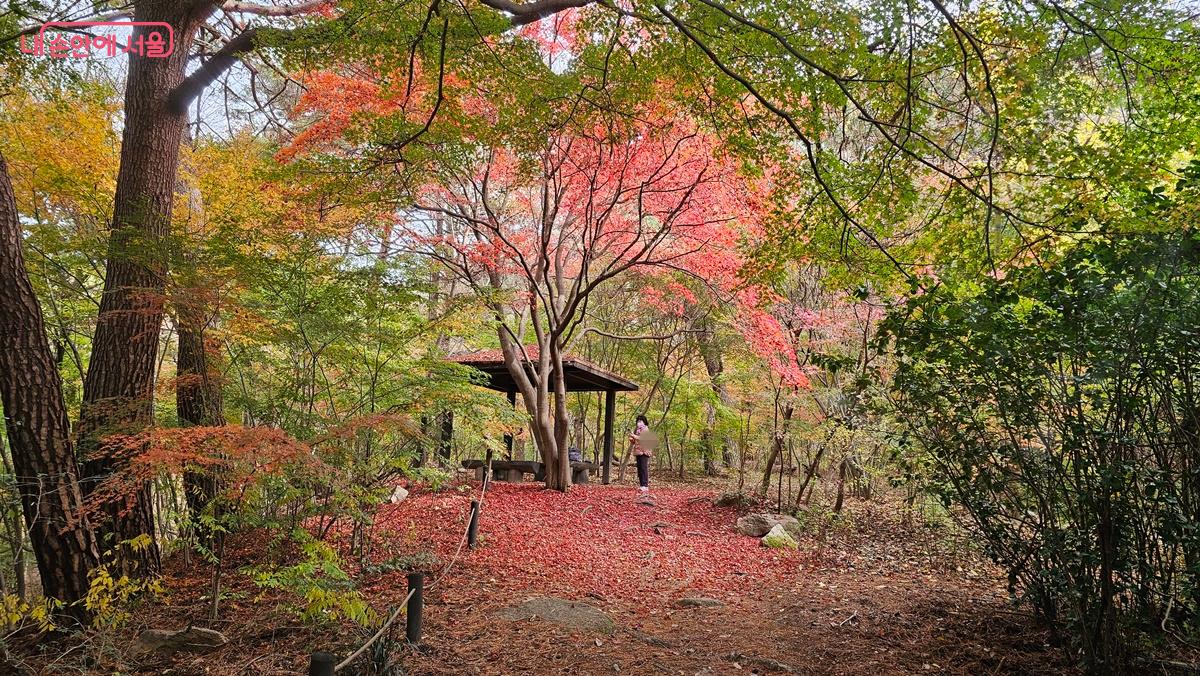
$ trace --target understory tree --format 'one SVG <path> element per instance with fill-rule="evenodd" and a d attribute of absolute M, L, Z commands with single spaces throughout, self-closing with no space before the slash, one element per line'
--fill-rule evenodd
<path fill-rule="evenodd" d="M 502 147 L 482 149 L 482 159 L 417 199 L 416 210 L 427 215 L 421 227 L 409 227 L 416 248 L 435 258 L 489 305 L 497 324 L 497 336 L 505 363 L 530 416 L 532 434 L 547 469 L 547 487 L 564 489 L 571 485 L 566 441 L 570 432 L 569 403 L 563 371 L 564 358 L 586 324 L 588 303 L 594 291 L 623 277 L 657 267 L 686 267 L 686 261 L 735 244 L 739 235 L 734 205 L 745 184 L 707 135 L 686 119 L 648 115 L 652 122 L 569 128 L 552 134 L 542 146 L 526 154 Z"/>
<path fill-rule="evenodd" d="M 1190 631 L 1200 616 L 1200 537 L 1195 526 L 1200 515 L 1200 409 L 1196 379 L 1200 369 L 1200 242 L 1191 230 L 1155 234 L 1101 235 L 1067 245 L 1055 260 L 1014 270 L 1003 278 L 947 280 L 927 293 L 912 296 L 888 318 L 886 332 L 895 341 L 897 402 L 914 453 L 926 454 L 935 488 L 948 504 L 961 505 L 991 556 L 1006 569 L 1011 590 L 1030 603 L 1051 625 L 1069 631 L 1093 672 L 1123 671 L 1136 656 L 1134 633 L 1156 634 L 1173 625 Z M 1195 194 L 1179 193 L 1177 205 L 1190 203 Z M 1167 217 L 1170 208 L 1153 210 Z"/>

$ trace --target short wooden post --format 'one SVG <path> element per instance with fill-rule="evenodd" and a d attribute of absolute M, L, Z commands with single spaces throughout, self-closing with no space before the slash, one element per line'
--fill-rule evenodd
<path fill-rule="evenodd" d="M 479 513 L 479 504 L 478 500 L 472 500 L 471 505 L 471 512 L 467 538 L 468 546 L 473 549 L 476 545 Z"/>
<path fill-rule="evenodd" d="M 423 600 L 424 573 L 410 573 L 407 577 L 408 586 L 411 593 L 408 600 L 406 614 L 407 618 L 406 639 L 411 645 L 419 645 L 421 636 Z"/>
<path fill-rule="evenodd" d="M 310 659 L 309 676 L 333 676 L 335 672 L 335 667 L 336 659 L 334 655 L 326 652 L 313 652 Z"/>

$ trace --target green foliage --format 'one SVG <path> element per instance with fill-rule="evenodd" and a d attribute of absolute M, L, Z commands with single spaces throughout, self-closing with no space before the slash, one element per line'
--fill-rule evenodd
<path fill-rule="evenodd" d="M 83 601 L 85 608 L 90 615 L 94 626 L 111 628 L 122 625 L 131 618 L 133 604 L 147 595 L 157 595 L 163 592 L 162 581 L 157 577 L 131 577 L 126 573 L 113 574 L 118 566 L 113 562 L 98 566 L 91 571 L 89 579 L 89 589 Z M 134 551 L 140 551 L 150 546 L 153 542 L 150 535 L 144 534 L 136 538 L 121 543 L 120 547 L 127 547 Z"/>
<path fill-rule="evenodd" d="M 928 455 L 934 491 L 969 514 L 990 555 L 1007 570 L 1013 593 L 1032 602 L 1045 619 L 1069 629 L 1093 670 L 1116 670 L 1126 663 L 1130 634 L 1173 624 L 1191 636 L 1200 628 L 1200 403 L 1196 382 L 1200 364 L 1200 238 L 1186 230 L 1175 234 L 1095 237 L 1068 246 L 1057 260 L 1013 271 L 1007 277 L 955 280 L 910 298 L 893 312 L 885 326 L 898 354 L 897 403 L 913 449 Z"/>
<path fill-rule="evenodd" d="M 299 547 L 299 561 L 290 565 L 278 566 L 255 566 L 246 571 L 260 588 L 280 589 L 300 597 L 299 614 L 304 621 L 319 623 L 344 618 L 366 626 L 376 620 L 376 616 L 341 566 L 339 558 L 331 545 L 314 538 L 306 531 L 298 529 L 292 532 L 292 538 Z"/>

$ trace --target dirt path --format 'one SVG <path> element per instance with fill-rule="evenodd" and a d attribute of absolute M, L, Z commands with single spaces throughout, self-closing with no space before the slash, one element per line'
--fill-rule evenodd
<path fill-rule="evenodd" d="M 1011 609 L 993 572 L 945 529 L 904 526 L 897 510 L 871 503 L 853 504 L 844 519 L 808 516 L 799 551 L 773 551 L 734 531 L 737 510 L 712 506 L 713 490 L 682 485 L 658 488 L 656 506 L 641 505 L 630 487 L 578 487 L 566 495 L 531 485 L 496 484 L 485 500 L 478 549 L 463 552 L 447 576 L 428 591 L 421 651 L 403 646 L 403 621 L 377 656 L 396 661 L 409 674 L 688 674 L 783 673 L 822 674 L 1072 674 L 1073 666 L 1025 616 Z M 259 589 L 239 567 L 266 563 L 265 540 L 243 533 L 229 547 L 220 620 L 209 621 L 209 567 L 174 556 L 169 560 L 166 598 L 138 609 L 123 629 L 84 637 L 79 645 L 44 644 L 34 635 L 21 650 L 25 673 L 304 674 L 311 651 L 324 650 L 343 656 L 357 648 L 371 632 L 348 622 L 317 624 L 299 622 L 294 593 Z M 469 484 L 434 493 L 416 490 L 402 504 L 384 506 L 377 516 L 369 562 L 358 573 L 359 587 L 374 608 L 385 613 L 406 595 L 405 570 L 417 561 L 431 568 L 430 581 L 452 559 L 478 486 Z M 145 655 L 129 650 L 141 629 L 190 626 L 219 629 L 232 639 L 228 645 L 208 655 Z M 593 605 L 613 620 L 613 632 L 572 630 L 534 618 L 508 620 L 499 612 L 540 596 Z M 680 607 L 680 600 L 700 597 L 720 603 L 703 607 Z M 364 659 L 343 674 L 368 673 Z"/>
<path fill-rule="evenodd" d="M 414 673 L 734 673 L 895 674 L 908 673 L 1062 673 L 1071 667 L 1029 620 L 1008 607 L 998 587 L 972 555 L 957 552 L 935 532 L 901 527 L 893 517 L 859 508 L 846 526 L 822 532 L 817 526 L 798 552 L 775 552 L 733 531 L 736 511 L 712 507 L 710 493 L 690 488 L 659 489 L 657 507 L 640 506 L 628 488 L 590 487 L 563 496 L 531 486 L 498 485 L 486 502 L 485 545 L 468 556 L 441 593 L 432 594 L 426 617 L 428 653 L 407 661 Z M 585 602 L 610 614 L 619 629 L 611 635 L 566 630 L 536 619 L 512 622 L 497 618 L 498 610 L 544 594 Z M 413 528 L 402 515 L 423 510 L 420 501 L 397 507 L 389 522 Z M 680 598 L 707 597 L 724 603 L 718 607 L 679 608 Z"/>

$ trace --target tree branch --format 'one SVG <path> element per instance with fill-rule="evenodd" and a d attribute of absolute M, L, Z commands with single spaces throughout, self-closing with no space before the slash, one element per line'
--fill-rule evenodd
<path fill-rule="evenodd" d="M 289 17 L 312 13 L 332 4 L 332 0 L 311 0 L 295 5 L 263 5 L 235 0 L 227 0 L 219 5 L 221 9 L 228 12 L 251 14 L 262 16 L 281 17 Z"/>
<path fill-rule="evenodd" d="M 591 4 L 595 4 L 597 0 L 539 0 L 527 3 L 518 3 L 511 0 L 480 0 L 481 3 L 493 9 L 509 14 L 511 23 L 515 26 L 520 26 L 535 22 L 544 18 L 568 9 L 584 7 Z"/>
<path fill-rule="evenodd" d="M 168 109 L 175 114 L 183 113 L 200 92 L 229 69 L 240 55 L 252 49 L 257 32 L 257 28 L 249 28 L 228 42 L 192 73 L 185 78 L 169 95 L 167 101 Z"/>

